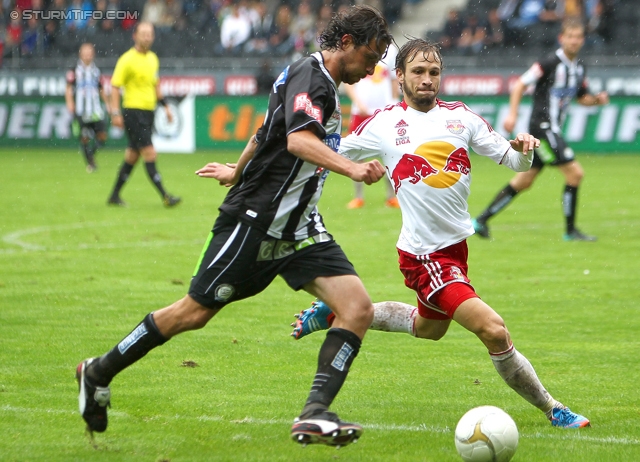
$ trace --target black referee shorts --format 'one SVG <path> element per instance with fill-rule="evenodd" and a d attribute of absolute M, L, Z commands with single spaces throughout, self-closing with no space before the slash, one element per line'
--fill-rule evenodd
<path fill-rule="evenodd" d="M 189 295 L 200 304 L 209 308 L 218 309 L 231 302 L 244 299 L 260 293 L 280 274 L 292 289 L 299 290 L 306 284 L 319 277 L 346 275 L 357 275 L 354 268 L 338 244 L 326 233 L 306 240 L 293 242 L 278 240 L 241 222 L 227 214 L 221 212 L 205 245 L 190 285 Z"/>
<path fill-rule="evenodd" d="M 151 110 L 147 110 L 124 108 L 122 112 L 123 116 L 125 130 L 129 141 L 127 146 L 133 149 L 138 150 L 152 145 L 152 141 L 151 139 L 154 122 L 155 112 Z"/>

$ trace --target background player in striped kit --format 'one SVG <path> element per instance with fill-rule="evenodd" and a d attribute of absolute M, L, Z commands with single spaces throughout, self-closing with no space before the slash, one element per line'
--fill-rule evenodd
<path fill-rule="evenodd" d="M 86 169 L 90 173 L 96 170 L 95 154 L 98 148 L 104 146 L 107 136 L 105 117 L 105 112 L 101 103 L 102 98 L 108 111 L 109 104 L 101 82 L 101 72 L 94 62 L 95 51 L 92 43 L 83 43 L 79 50 L 79 59 L 75 67 L 67 71 L 65 98 L 67 108 L 74 118 L 72 124 L 73 134 L 79 137 L 84 156 L 87 164 Z"/>
<path fill-rule="evenodd" d="M 500 191 L 489 205 L 473 222 L 475 231 L 480 237 L 489 238 L 490 232 L 487 223 L 489 219 L 501 211 L 514 199 L 517 194 L 531 187 L 545 165 L 557 166 L 564 177 L 565 184 L 562 196 L 562 207 L 566 222 L 565 241 L 595 241 L 596 237 L 582 233 L 575 225 L 576 217 L 578 190 L 584 176 L 583 168 L 574 157 L 574 152 L 565 141 L 561 131 L 570 102 L 576 97 L 579 104 L 589 106 L 609 104 L 608 93 L 604 92 L 593 95 L 588 93 L 585 64 L 577 58 L 585 40 L 585 28 L 581 21 L 572 18 L 563 23 L 559 40 L 561 47 L 549 57 L 533 64 L 529 70 L 520 77 L 513 87 L 510 99 L 510 112 L 504 122 L 504 127 L 507 132 L 513 132 L 517 121 L 519 104 L 528 85 L 535 85 L 533 97 L 533 107 L 529 125 L 529 132 L 541 140 L 541 146 L 535 150 L 532 167 L 529 171 L 517 173 L 507 185 Z"/>

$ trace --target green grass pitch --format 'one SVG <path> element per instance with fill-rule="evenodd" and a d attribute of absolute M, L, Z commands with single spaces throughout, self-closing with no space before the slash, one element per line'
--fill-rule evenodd
<path fill-rule="evenodd" d="M 129 208 L 106 207 L 106 200 L 123 153 L 105 150 L 98 155 L 99 171 L 87 175 L 80 154 L 73 150 L 4 150 L 0 152 L 0 459 L 4 461 L 456 461 L 453 430 L 461 414 L 480 404 L 500 406 L 514 418 L 521 433 L 515 461 L 640 461 L 639 334 L 640 256 L 639 156 L 580 156 L 586 175 L 580 194 L 578 225 L 599 238 L 597 243 L 564 242 L 560 200 L 563 179 L 554 168 L 543 173 L 537 184 L 492 221 L 493 241 L 470 237 L 470 277 L 479 294 L 504 317 L 517 348 L 530 359 L 548 390 L 561 401 L 592 419 L 592 428 L 575 431 L 553 429 L 541 413 L 511 391 L 496 374 L 484 348 L 474 336 L 455 325 L 439 343 L 415 339 L 407 335 L 369 332 L 347 381 L 332 408 L 345 419 L 361 423 L 366 429 L 359 443 L 339 450 L 322 446 L 301 447 L 289 440 L 290 424 L 302 407 L 311 383 L 322 333 L 295 342 L 289 335 L 293 314 L 311 303 L 309 294 L 292 292 L 281 279 L 257 297 L 228 306 L 202 330 L 180 335 L 119 375 L 113 382 L 109 429 L 90 443 L 78 412 L 74 368 L 81 359 L 103 353 L 127 334 L 145 315 L 182 297 L 226 190 L 212 180 L 197 178 L 194 171 L 209 161 L 234 161 L 239 153 L 202 152 L 192 155 L 161 155 L 158 165 L 168 190 L 184 199 L 176 209 L 165 209 L 139 165 L 122 195 Z M 320 207 L 328 227 L 355 265 L 374 300 L 415 301 L 398 271 L 395 244 L 400 225 L 400 212 L 383 207 L 384 189 L 380 184 L 365 188 L 367 207 L 357 211 L 345 210 L 353 191 L 350 181 L 335 174 L 329 176 Z M 511 176 L 510 170 L 474 155 L 470 212 L 476 215 Z M 183 361 L 194 361 L 198 367 L 182 367 Z"/>

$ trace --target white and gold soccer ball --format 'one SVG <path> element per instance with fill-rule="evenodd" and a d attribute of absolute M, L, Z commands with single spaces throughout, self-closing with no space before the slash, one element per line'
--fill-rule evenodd
<path fill-rule="evenodd" d="M 517 427 L 512 418 L 501 409 L 493 406 L 481 406 L 472 409 L 462 416 L 456 427 L 455 434 L 455 444 L 458 452 L 464 461 L 471 462 L 507 462 L 513 457 L 517 448 L 519 435 Z"/>

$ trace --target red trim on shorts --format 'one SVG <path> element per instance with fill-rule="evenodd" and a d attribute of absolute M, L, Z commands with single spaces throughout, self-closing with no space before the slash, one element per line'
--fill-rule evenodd
<path fill-rule="evenodd" d="M 420 316 L 429 319 L 452 319 L 455 312 L 460 305 L 465 301 L 474 298 L 480 298 L 469 284 L 460 282 L 453 282 L 436 291 L 430 298 L 430 302 L 433 306 L 430 307 L 420 303 L 418 308 Z M 440 311 L 434 311 L 435 306 Z"/>

